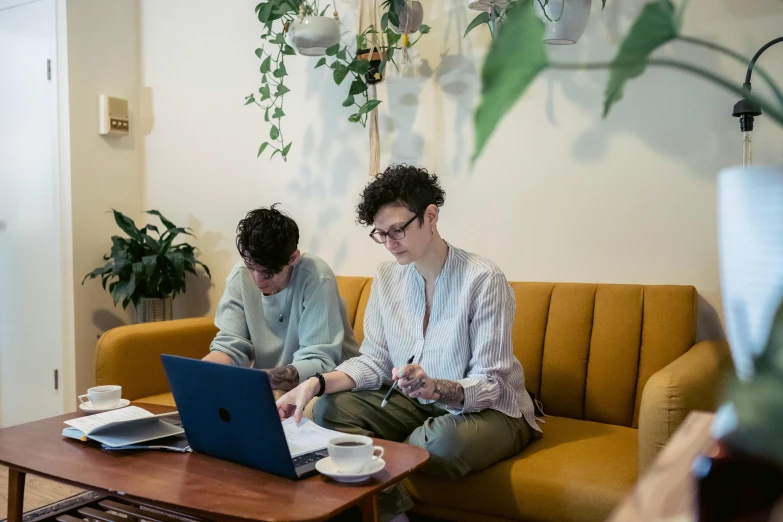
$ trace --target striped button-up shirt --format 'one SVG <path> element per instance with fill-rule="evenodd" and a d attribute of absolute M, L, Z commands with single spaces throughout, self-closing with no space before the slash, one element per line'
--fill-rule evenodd
<path fill-rule="evenodd" d="M 344 362 L 335 369 L 350 376 L 356 383 L 356 390 L 378 389 L 385 380 L 390 380 L 392 368 L 404 366 L 411 356 L 431 378 L 459 381 L 465 391 L 462 408 L 448 408 L 454 414 L 494 409 L 514 418 L 524 417 L 531 426 L 538 431 L 532 400 L 525 390 L 523 368 L 513 353 L 512 327 L 515 311 L 514 293 L 501 270 L 492 262 L 449 245 L 447 258 L 442 270 L 436 279 L 428 327 L 425 334 L 423 324 L 426 310 L 425 283 L 413 264 L 403 266 L 394 261 L 381 263 L 373 281 L 364 321 L 364 340 L 360 349 L 360 356 Z"/>

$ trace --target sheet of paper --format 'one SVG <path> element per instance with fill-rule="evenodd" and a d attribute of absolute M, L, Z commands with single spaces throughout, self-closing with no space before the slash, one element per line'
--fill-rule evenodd
<path fill-rule="evenodd" d="M 65 424 L 78 429 L 88 435 L 93 430 L 102 426 L 115 422 L 120 422 L 155 416 L 148 411 L 135 406 L 128 406 L 128 407 L 65 421 Z"/>
<path fill-rule="evenodd" d="M 293 457 L 327 448 L 327 441 L 332 438 L 343 435 L 339 432 L 323 428 L 308 419 L 304 419 L 297 425 L 292 417 L 282 422 L 284 431 L 291 455 Z"/>

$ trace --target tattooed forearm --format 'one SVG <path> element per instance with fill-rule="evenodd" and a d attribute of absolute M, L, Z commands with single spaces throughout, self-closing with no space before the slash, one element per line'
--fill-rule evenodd
<path fill-rule="evenodd" d="M 432 384 L 434 388 L 433 395 L 433 399 L 438 402 L 446 404 L 450 406 L 457 406 L 462 404 L 464 400 L 464 389 L 461 384 L 455 381 L 440 379 L 433 379 Z"/>
<path fill-rule="evenodd" d="M 270 383 L 273 389 L 278 389 L 286 391 L 289 391 L 296 387 L 299 383 L 299 377 L 298 370 L 292 365 L 287 365 L 287 366 L 264 370 L 269 376 Z"/>

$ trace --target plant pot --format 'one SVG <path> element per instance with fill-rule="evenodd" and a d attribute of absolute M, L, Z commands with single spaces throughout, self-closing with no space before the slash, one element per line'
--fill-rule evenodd
<path fill-rule="evenodd" d="M 373 49 L 372 56 L 370 56 L 370 49 L 361 49 L 356 51 L 356 59 L 366 60 L 370 60 L 370 69 L 365 75 L 365 80 L 369 85 L 380 83 L 384 78 L 384 73 L 380 71 L 381 64 L 385 59 L 385 51 L 381 51 L 377 49 Z"/>
<path fill-rule="evenodd" d="M 326 55 L 326 49 L 340 42 L 340 23 L 333 18 L 324 16 L 308 16 L 300 20 L 296 20 L 290 24 L 285 36 L 286 42 L 299 54 L 305 56 L 322 56 Z"/>
<path fill-rule="evenodd" d="M 141 298 L 138 304 L 135 308 L 135 322 L 138 324 L 152 322 L 164 321 L 173 319 L 172 306 L 172 297 L 162 299 L 156 298 Z"/>
<path fill-rule="evenodd" d="M 399 15 L 399 27 L 395 26 L 391 23 L 389 23 L 389 27 L 395 34 L 412 33 L 418 31 L 422 24 L 423 20 L 423 8 L 420 2 L 415 0 L 411 2 L 406 2 L 405 6 Z"/>
<path fill-rule="evenodd" d="M 503 9 L 509 4 L 509 0 L 468 0 L 467 3 L 469 9 L 480 11 L 489 11 L 494 6 L 498 7 L 499 9 Z"/>
<path fill-rule="evenodd" d="M 575 44 L 581 37 L 584 32 L 590 13 L 592 0 L 549 0 L 545 15 L 539 2 L 535 0 L 534 5 L 537 13 L 545 23 L 544 43 L 554 45 L 564 45 Z"/>
<path fill-rule="evenodd" d="M 731 351 L 738 377 L 743 380 L 749 380 L 754 372 L 754 359 L 764 350 L 774 318 L 783 299 L 783 167 L 732 167 L 722 171 L 718 178 L 718 231 L 720 263 L 721 290 L 725 320 Z"/>

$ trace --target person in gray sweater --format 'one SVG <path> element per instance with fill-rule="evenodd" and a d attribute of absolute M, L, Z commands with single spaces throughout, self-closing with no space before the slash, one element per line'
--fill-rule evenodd
<path fill-rule="evenodd" d="M 334 274 L 326 262 L 316 256 L 300 252 L 298 248 L 299 230 L 294 220 L 276 208 L 276 204 L 268 208 L 260 208 L 249 212 L 237 227 L 236 245 L 243 260 L 235 265 L 227 278 L 225 291 L 218 305 L 214 324 L 220 329 L 210 347 L 210 353 L 202 359 L 211 362 L 256 368 L 267 372 L 273 389 L 290 390 L 311 377 L 330 372 L 340 363 L 358 354 L 358 348 Z"/>

